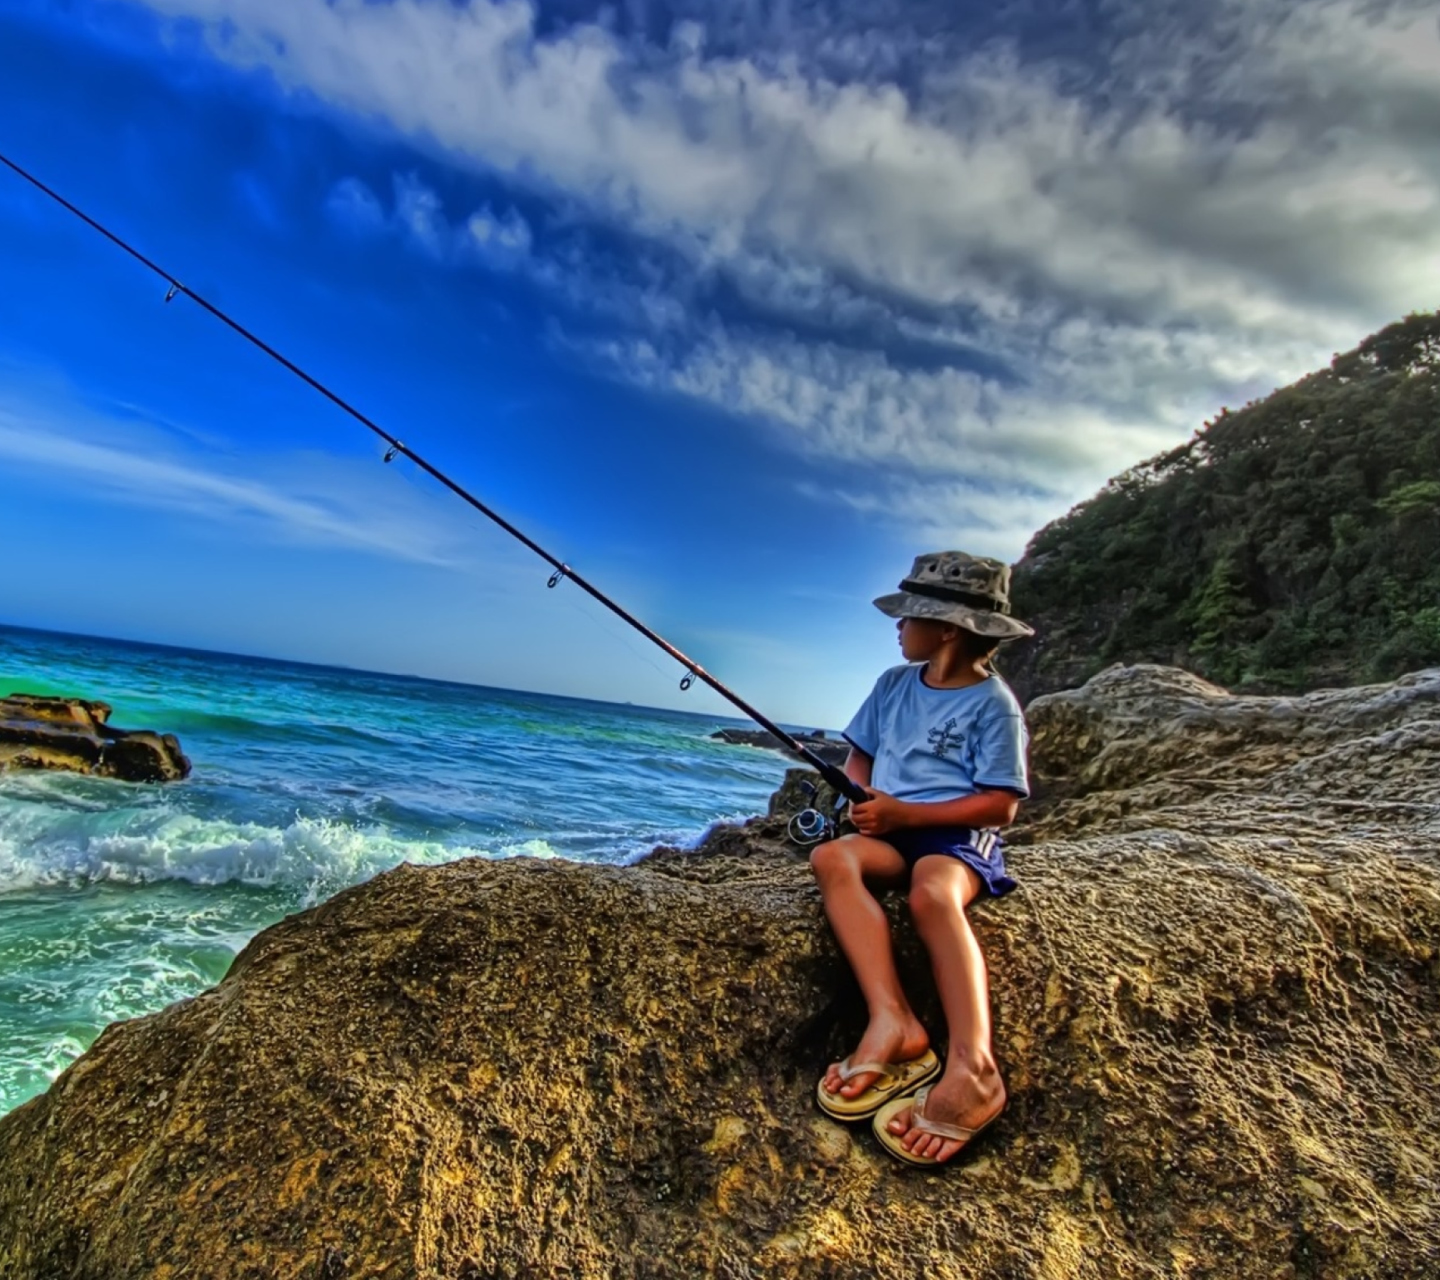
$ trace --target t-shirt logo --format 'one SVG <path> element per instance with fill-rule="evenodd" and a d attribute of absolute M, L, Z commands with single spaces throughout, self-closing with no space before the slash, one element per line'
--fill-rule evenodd
<path fill-rule="evenodd" d="M 960 746 L 963 741 L 963 735 L 956 730 L 957 718 L 952 716 L 943 726 L 930 729 L 927 737 L 932 746 L 934 755 L 940 758 L 946 758 L 951 750 Z"/>

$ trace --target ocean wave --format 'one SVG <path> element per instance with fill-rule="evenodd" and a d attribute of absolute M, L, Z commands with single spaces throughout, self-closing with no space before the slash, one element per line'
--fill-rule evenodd
<path fill-rule="evenodd" d="M 390 749 L 407 744 L 406 740 L 388 733 L 356 724 L 317 719 L 262 719 L 233 713 L 209 711 L 193 708 L 178 708 L 165 711 L 163 722 L 166 730 L 183 736 L 191 731 L 217 733 L 234 742 L 299 743 L 344 745 L 348 742 Z"/>
<path fill-rule="evenodd" d="M 433 865 L 466 857 L 559 857 L 548 841 L 539 838 L 481 846 L 406 839 L 377 828 L 364 828 L 331 819 L 299 816 L 284 826 L 201 818 L 182 812 L 135 810 L 122 814 L 67 813 L 0 805 L 0 892 L 49 886 L 81 886 L 99 883 L 142 884 L 176 881 L 205 886 L 238 885 L 300 889 L 302 898 L 311 901 L 404 862 Z"/>

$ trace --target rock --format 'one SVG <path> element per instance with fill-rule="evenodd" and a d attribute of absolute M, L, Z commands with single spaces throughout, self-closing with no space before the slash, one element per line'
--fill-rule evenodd
<path fill-rule="evenodd" d="M 1294 833 L 1296 824 L 1322 834 L 1343 816 L 1369 809 L 1373 816 L 1440 811 L 1440 668 L 1422 671 L 1388 684 L 1323 690 L 1296 697 L 1237 696 L 1181 670 L 1150 665 L 1106 668 L 1080 689 L 1042 696 L 1027 708 L 1038 803 L 1030 807 L 1029 822 L 1048 836 L 1104 824 L 1110 829 L 1153 823 L 1157 814 L 1173 815 L 1181 826 L 1213 820 L 1225 828 L 1279 823 Z M 1237 804 L 1250 812 L 1237 817 Z"/>
<path fill-rule="evenodd" d="M 717 827 L 697 854 L 663 849 L 631 868 L 521 860 L 396 869 L 259 934 L 217 988 L 149 1017 L 114 1025 L 44 1094 L 0 1120 L 0 1274 L 11 1280 L 159 1277 L 977 1277 L 1431 1278 L 1440 1243 L 1440 889 L 1440 670 L 1386 686 L 1286 700 L 1238 699 L 1177 672 L 1117 669 L 1033 708 L 1037 763 L 1057 773 L 1012 854 L 1022 891 L 972 913 L 992 970 L 997 1052 L 1011 1089 L 1010 1110 L 958 1167 L 931 1176 L 890 1164 L 864 1129 L 831 1124 L 812 1105 L 818 1073 L 855 1045 L 864 1008 L 826 927 L 807 866 L 782 839 L 786 804 L 744 826 Z M 897 930 L 900 965 L 929 1026 L 941 1025 L 914 935 Z"/>
<path fill-rule="evenodd" d="M 711 734 L 711 738 L 733 744 L 751 746 L 780 751 L 793 759 L 803 759 L 797 753 L 790 750 L 774 735 L 763 729 L 751 730 L 745 729 L 723 728 Z M 824 730 L 816 730 L 809 733 L 798 733 L 791 736 L 826 763 L 843 765 L 848 756 L 849 748 L 845 740 L 829 738 Z"/>
<path fill-rule="evenodd" d="M 0 773 L 8 769 L 56 769 L 137 782 L 159 782 L 187 778 L 192 767 L 174 735 L 122 730 L 108 724 L 111 707 L 103 702 L 12 694 L 0 701 Z"/>

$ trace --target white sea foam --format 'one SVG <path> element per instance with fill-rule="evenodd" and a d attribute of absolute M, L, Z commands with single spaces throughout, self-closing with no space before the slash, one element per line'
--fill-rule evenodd
<path fill-rule="evenodd" d="M 546 841 L 498 842 L 492 847 L 404 839 L 380 828 L 366 828 L 329 819 L 298 816 L 284 827 L 197 817 L 164 805 L 105 812 L 62 810 L 43 805 L 15 804 L 0 796 L 0 892 L 45 885 L 111 883 L 144 884 L 170 880 L 200 885 L 282 886 L 319 895 L 362 880 L 402 862 L 436 864 L 464 857 L 559 856 Z"/>
<path fill-rule="evenodd" d="M 85 1050 L 89 1042 L 68 1034 L 61 1034 L 37 1044 L 23 1045 L 24 1053 L 0 1052 L 0 1115 L 4 1114 L 7 1103 L 20 1101 L 18 1097 L 10 1099 L 4 1086 L 7 1079 L 24 1074 L 39 1074 L 51 1082 Z"/>
<path fill-rule="evenodd" d="M 348 673 L 341 679 L 315 669 L 0 630 L 0 661 L 30 685 L 79 692 L 90 689 L 114 701 L 118 721 L 178 729 L 197 767 L 187 782 L 150 788 L 57 772 L 0 773 L 0 1114 L 40 1091 L 112 1021 L 148 1013 L 214 985 L 250 938 L 280 918 L 402 862 L 433 865 L 467 857 L 571 857 L 615 864 L 635 861 L 658 843 L 691 848 L 720 809 L 746 816 L 762 806 L 782 767 L 770 753 L 744 753 L 706 739 L 709 724 L 653 713 Z"/>

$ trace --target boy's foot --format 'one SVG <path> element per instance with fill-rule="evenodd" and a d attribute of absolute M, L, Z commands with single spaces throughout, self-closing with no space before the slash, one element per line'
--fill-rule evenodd
<path fill-rule="evenodd" d="M 896 1063 L 907 1062 L 919 1057 L 929 1048 L 929 1039 L 924 1027 L 913 1015 L 894 1018 L 883 1016 L 872 1019 L 857 1048 L 850 1056 L 850 1061 L 857 1063 Z M 877 1079 L 876 1073 L 866 1072 L 842 1082 L 839 1063 L 833 1063 L 827 1068 L 822 1087 L 830 1094 L 852 1099 L 865 1092 Z"/>
<path fill-rule="evenodd" d="M 1005 1106 L 1007 1095 L 1003 1082 L 995 1068 L 979 1075 L 964 1067 L 947 1070 L 931 1087 L 926 1099 L 925 1116 L 929 1120 L 977 1131 L 994 1119 Z M 951 1159 L 966 1145 L 960 1140 L 940 1137 L 911 1127 L 912 1107 L 907 1106 L 889 1120 L 886 1129 L 899 1138 L 910 1154 L 943 1163 Z"/>

